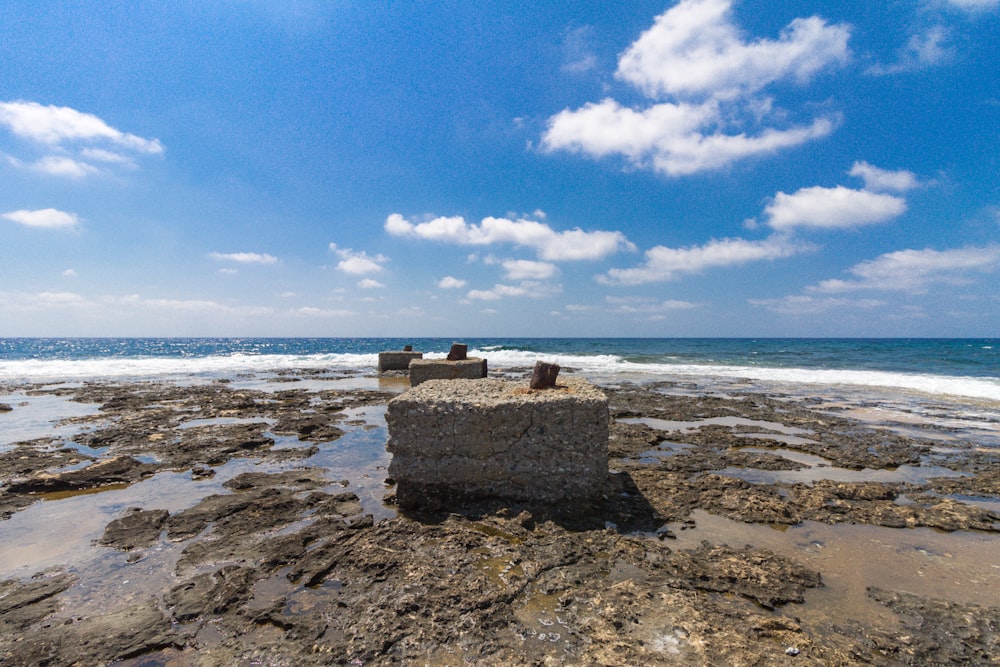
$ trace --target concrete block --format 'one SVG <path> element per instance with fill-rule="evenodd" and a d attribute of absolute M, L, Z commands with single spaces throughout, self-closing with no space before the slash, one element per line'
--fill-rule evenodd
<path fill-rule="evenodd" d="M 468 358 L 463 360 L 451 361 L 444 359 L 416 359 L 410 362 L 409 373 L 411 387 L 415 387 L 424 382 L 431 380 L 464 379 L 479 379 L 487 377 L 487 359 L 475 358 Z"/>
<path fill-rule="evenodd" d="M 522 383 L 490 379 L 425 381 L 389 402 L 386 417 L 389 433 L 387 449 L 393 455 L 388 473 L 397 483 L 397 501 L 402 508 L 440 508 L 469 499 L 498 498 L 533 504 L 592 499 L 601 495 L 608 472 L 608 400 L 600 390 L 583 380 L 571 378 L 548 390 L 531 390 Z"/>
<path fill-rule="evenodd" d="M 424 353 L 411 351 L 389 351 L 385 352 L 380 352 L 378 356 L 378 372 L 391 371 L 407 371 L 411 361 L 417 359 L 422 359 Z"/>

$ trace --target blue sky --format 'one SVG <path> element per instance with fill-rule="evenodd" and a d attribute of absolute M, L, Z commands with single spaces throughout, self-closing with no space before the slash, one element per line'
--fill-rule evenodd
<path fill-rule="evenodd" d="M 818 1 L 707 0 L 555 3 L 373 0 L 212 0 L 67 2 L 8 0 L 0 12 L 0 336 L 996 336 L 1000 327 L 1000 0 Z"/>

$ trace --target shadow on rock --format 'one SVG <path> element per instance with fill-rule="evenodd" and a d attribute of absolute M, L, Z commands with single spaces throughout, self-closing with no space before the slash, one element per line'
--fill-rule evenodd
<path fill-rule="evenodd" d="M 609 473 L 601 498 L 575 498 L 556 503 L 545 503 L 497 498 L 481 498 L 462 495 L 451 489 L 419 489 L 420 497 L 415 499 L 416 490 L 407 488 L 404 483 L 398 484 L 394 494 L 386 499 L 392 505 L 401 493 L 409 500 L 398 510 L 401 515 L 424 524 L 434 525 L 442 523 L 450 516 L 457 515 L 473 520 L 478 520 L 488 516 L 516 516 L 529 523 L 550 521 L 564 529 L 576 532 L 612 528 L 620 532 L 649 532 L 657 530 L 668 520 L 656 512 L 628 472 Z"/>

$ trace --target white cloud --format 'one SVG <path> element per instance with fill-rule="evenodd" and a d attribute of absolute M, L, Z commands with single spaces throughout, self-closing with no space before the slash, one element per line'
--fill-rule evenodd
<path fill-rule="evenodd" d="M 796 18 L 783 29 L 777 41 L 763 38 L 746 41 L 731 20 L 731 0 L 683 0 L 656 18 L 654 25 L 626 50 L 619 60 L 618 76 L 635 85 L 652 98 L 662 95 L 732 99 L 754 93 L 773 82 L 789 78 L 802 84 L 826 66 L 847 62 L 849 55 L 847 44 L 851 32 L 846 25 L 831 26 L 819 17 Z"/>
<path fill-rule="evenodd" d="M 777 230 L 786 230 L 798 227 L 805 227 L 830 229 L 847 228 L 883 222 L 900 215 L 906 210 L 906 201 L 893 195 L 851 189 L 841 186 L 830 188 L 815 186 L 801 189 L 791 195 L 779 191 L 765 209 L 768 225 Z"/>
<path fill-rule="evenodd" d="M 208 255 L 211 259 L 218 261 L 230 261 L 245 264 L 273 264 L 277 262 L 277 258 L 269 254 L 247 252 L 225 253 L 213 252 Z"/>
<path fill-rule="evenodd" d="M 81 151 L 81 156 L 90 160 L 101 162 L 117 164 L 132 167 L 136 166 L 134 160 L 130 157 L 120 153 L 98 148 L 88 148 Z"/>
<path fill-rule="evenodd" d="M 646 315 L 646 316 L 655 315 L 681 310 L 689 310 L 699 307 L 696 303 L 687 301 L 670 299 L 670 300 L 659 301 L 642 299 L 640 300 L 625 300 L 615 301 L 608 299 L 609 303 L 617 303 L 616 312 L 627 314 Z"/>
<path fill-rule="evenodd" d="M 54 309 L 75 308 L 91 308 L 94 304 L 84 296 L 71 292 L 63 292 L 45 291 L 38 293 L 0 291 L 0 306 L 15 312 L 35 312 Z"/>
<path fill-rule="evenodd" d="M 509 243 L 535 249 L 542 259 L 551 261 L 599 259 L 622 250 L 635 250 L 633 246 L 621 232 L 596 231 L 587 233 L 579 228 L 558 232 L 546 224 L 534 220 L 485 217 L 479 225 L 469 224 L 460 216 L 435 218 L 426 222 L 413 224 L 396 212 L 386 217 L 385 230 L 392 235 L 412 237 L 462 245 L 486 245 L 500 243 Z"/>
<path fill-rule="evenodd" d="M 361 280 L 357 283 L 357 286 L 362 289 L 373 289 L 384 288 L 385 285 L 373 279 L 366 278 Z"/>
<path fill-rule="evenodd" d="M 349 310 L 333 309 L 325 309 L 309 306 L 306 306 L 290 311 L 294 314 L 310 317 L 341 317 L 354 316 L 353 312 Z"/>
<path fill-rule="evenodd" d="M 63 176 L 73 178 L 82 178 L 99 172 L 100 170 L 90 164 L 64 156 L 47 156 L 33 163 L 21 163 L 17 161 L 18 166 L 25 166 L 31 170 L 54 176 Z"/>
<path fill-rule="evenodd" d="M 2 214 L 2 218 L 25 226 L 43 228 L 54 228 L 75 227 L 79 222 L 78 215 L 51 208 L 36 210 L 17 210 Z"/>
<path fill-rule="evenodd" d="M 830 279 L 808 289 L 809 291 L 823 293 L 840 293 L 857 290 L 870 290 L 924 292 L 931 284 L 961 285 L 971 283 L 970 273 L 989 273 L 1000 267 L 1000 245 L 993 244 L 983 247 L 970 247 L 940 251 L 932 249 L 917 250 L 909 249 L 885 254 L 875 259 L 860 263 L 848 270 L 855 278 L 851 280 Z"/>
<path fill-rule="evenodd" d="M 115 129 L 96 116 L 67 107 L 47 106 L 31 101 L 0 102 L 0 125 L 6 126 L 17 136 L 52 146 L 60 145 L 67 142 L 104 140 L 127 149 L 143 153 L 158 154 L 164 151 L 162 144 L 157 139 L 147 139 Z"/>
<path fill-rule="evenodd" d="M 382 271 L 384 267 L 381 265 L 389 261 L 389 258 L 379 254 L 372 258 L 363 251 L 357 252 L 350 249 L 340 248 L 334 243 L 330 243 L 329 248 L 332 252 L 336 253 L 341 259 L 336 268 L 343 272 L 355 275 L 362 275 Z"/>
<path fill-rule="evenodd" d="M 78 272 L 72 268 L 68 268 L 62 272 L 62 277 L 73 278 L 78 277 Z"/>
<path fill-rule="evenodd" d="M 467 298 L 475 300 L 498 300 L 503 298 L 514 297 L 545 298 L 562 292 L 561 286 L 548 283 L 532 281 L 524 281 L 517 285 L 496 284 L 491 290 L 472 290 L 467 294 Z"/>
<path fill-rule="evenodd" d="M 447 276 L 438 281 L 437 286 L 441 289 L 458 289 L 462 288 L 467 284 L 467 280 L 459 279 L 451 276 Z"/>
<path fill-rule="evenodd" d="M 848 61 L 849 28 L 843 25 L 831 26 L 818 17 L 793 20 L 776 40 L 762 39 L 746 40 L 730 19 L 730 0 L 684 0 L 662 14 L 620 57 L 617 76 L 641 89 L 653 102 L 645 108 L 629 108 L 610 98 L 574 110 L 566 109 L 550 118 L 542 140 L 543 151 L 570 150 L 598 158 L 619 154 L 633 166 L 675 176 L 722 168 L 741 159 L 768 154 L 829 135 L 837 123 L 836 116 L 818 118 L 806 125 L 787 125 L 784 110 L 776 109 L 771 98 L 758 99 L 753 96 L 771 83 L 783 80 L 806 83 L 821 69 Z M 781 119 L 782 127 L 766 127 L 765 120 Z M 744 129 L 750 123 L 756 128 L 752 133 Z"/>
<path fill-rule="evenodd" d="M 860 177 L 864 181 L 865 189 L 874 192 L 883 192 L 887 191 L 904 192 L 918 187 L 919 183 L 916 176 L 911 172 L 906 170 L 888 171 L 873 166 L 863 161 L 856 161 L 848 173 L 852 176 Z"/>
<path fill-rule="evenodd" d="M 889 65 L 876 64 L 866 70 L 867 74 L 885 75 L 917 71 L 945 63 L 954 59 L 956 52 L 954 48 L 947 46 L 949 31 L 943 26 L 937 25 L 929 28 L 926 32 L 913 34 L 908 41 L 907 45 L 898 56 L 897 62 Z"/>
<path fill-rule="evenodd" d="M 832 132 L 836 124 L 833 118 L 818 118 L 811 125 L 784 129 L 766 128 L 753 137 L 745 133 L 731 134 L 710 131 L 724 122 L 723 111 L 718 102 L 710 101 L 700 105 L 661 103 L 639 111 L 620 106 L 615 100 L 607 99 L 598 104 L 591 103 L 576 111 L 565 110 L 552 117 L 543 139 L 543 148 L 550 151 L 567 150 L 586 154 L 598 158 L 620 154 L 635 167 L 649 169 L 670 176 L 686 175 L 724 167 L 740 159 L 769 154 L 826 136 Z"/>
<path fill-rule="evenodd" d="M 671 248 L 663 246 L 655 246 L 645 252 L 646 261 L 642 266 L 628 269 L 612 269 L 597 278 L 599 283 L 613 285 L 634 285 L 671 280 L 681 274 L 694 274 L 708 268 L 734 266 L 756 261 L 772 260 L 791 256 L 811 248 L 781 236 L 773 236 L 761 241 L 751 241 L 735 238 L 709 241 L 706 245 L 681 248 Z"/>
<path fill-rule="evenodd" d="M 944 0 L 946 3 L 963 10 L 972 11 L 984 11 L 1000 7 L 1000 0 Z"/>
<path fill-rule="evenodd" d="M 752 299 L 748 301 L 752 305 L 759 306 L 776 313 L 788 315 L 814 315 L 829 311 L 848 308 L 857 309 L 871 309 L 885 305 L 884 301 L 872 299 L 854 299 L 834 297 L 825 297 L 821 298 L 805 295 L 791 295 L 778 299 Z"/>
<path fill-rule="evenodd" d="M 104 172 L 111 166 L 137 168 L 134 159 L 121 151 L 150 155 L 164 153 L 164 148 L 157 139 L 148 139 L 120 131 L 96 116 L 67 107 L 44 105 L 30 101 L 19 100 L 0 103 L 0 126 L 5 127 L 16 136 L 42 145 L 54 153 L 33 161 L 22 160 L 12 156 L 6 156 L 9 162 L 16 167 L 59 177 L 80 178 Z M 104 168 L 96 167 L 93 162 L 103 163 Z"/>
<path fill-rule="evenodd" d="M 505 277 L 508 280 L 546 280 L 554 276 L 558 271 L 557 267 L 551 263 L 526 260 L 506 260 L 501 264 L 506 272 Z"/>

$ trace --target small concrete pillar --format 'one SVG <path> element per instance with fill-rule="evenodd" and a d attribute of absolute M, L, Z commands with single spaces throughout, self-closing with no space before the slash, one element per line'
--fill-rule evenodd
<path fill-rule="evenodd" d="M 408 370 L 410 362 L 415 359 L 422 359 L 423 353 L 419 352 L 415 352 L 411 350 L 380 352 L 378 356 L 378 372 L 381 373 L 387 371 L 404 371 Z"/>
<path fill-rule="evenodd" d="M 468 358 L 458 361 L 451 361 L 443 359 L 417 359 L 410 362 L 409 369 L 410 387 L 415 387 L 429 380 L 464 379 L 481 379 L 486 377 L 488 371 L 486 359 L 478 358 Z"/>

